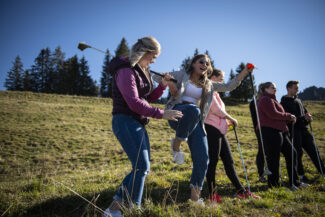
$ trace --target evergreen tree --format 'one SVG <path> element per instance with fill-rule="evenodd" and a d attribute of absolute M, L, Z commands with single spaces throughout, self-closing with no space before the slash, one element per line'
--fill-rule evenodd
<path fill-rule="evenodd" d="M 182 62 L 181 67 L 181 69 L 187 71 L 189 69 L 191 61 L 192 61 L 192 58 L 190 57 L 185 58 Z"/>
<path fill-rule="evenodd" d="M 53 89 L 51 85 L 53 81 L 53 69 L 51 57 L 51 53 L 49 48 L 45 48 L 47 49 L 42 49 L 37 58 L 35 58 L 34 65 L 32 66 L 31 81 L 31 86 L 32 90 L 38 92 L 53 93 Z"/>
<path fill-rule="evenodd" d="M 193 57 L 196 57 L 194 56 L 199 55 L 199 52 L 197 47 L 194 52 Z"/>
<path fill-rule="evenodd" d="M 108 70 L 108 66 L 110 62 L 110 56 L 111 56 L 108 49 L 107 48 L 107 53 L 105 57 L 103 66 L 101 79 L 100 84 L 101 85 L 100 90 L 100 95 L 103 97 L 111 97 L 112 95 L 112 77 L 109 72 Z"/>
<path fill-rule="evenodd" d="M 130 53 L 130 50 L 128 46 L 125 38 L 123 37 L 115 52 L 115 56 L 118 57 L 128 57 Z"/>
<path fill-rule="evenodd" d="M 61 79 L 61 80 L 60 84 L 62 93 L 65 94 L 73 95 L 78 94 L 79 88 L 80 75 L 79 64 L 77 55 L 74 56 L 66 60 L 64 64 L 64 70 L 65 72 Z"/>
<path fill-rule="evenodd" d="M 98 95 L 97 90 L 95 83 L 89 75 L 89 67 L 87 62 L 85 59 L 85 57 L 82 57 L 79 64 L 80 68 L 80 79 L 78 83 L 79 87 L 78 95 L 89 96 L 96 96 Z"/>
<path fill-rule="evenodd" d="M 23 90 L 26 91 L 32 91 L 31 85 L 31 81 L 30 77 L 29 70 L 25 70 L 23 80 Z"/>
<path fill-rule="evenodd" d="M 238 87 L 234 90 L 230 92 L 230 98 L 235 99 L 238 101 L 243 102 L 248 102 L 248 99 L 251 99 L 256 91 L 255 80 L 253 75 L 252 75 L 254 87 L 252 89 L 251 83 L 250 76 L 245 77 L 242 81 L 239 87 Z M 245 68 L 245 64 L 243 63 L 241 63 L 236 70 L 237 74 L 238 74 Z M 234 78 L 235 76 L 233 73 L 230 75 L 230 79 Z"/>
<path fill-rule="evenodd" d="M 10 71 L 8 71 L 6 80 L 5 81 L 5 86 L 7 89 L 8 90 L 16 91 L 17 90 L 23 90 L 23 73 L 24 73 L 22 61 L 18 55 L 15 59 L 14 63 L 13 61 L 13 66 Z"/>
<path fill-rule="evenodd" d="M 53 75 L 53 81 L 52 86 L 54 93 L 63 93 L 61 89 L 62 87 L 62 82 L 65 72 L 64 68 L 65 64 L 65 54 L 61 51 L 61 47 L 59 45 L 55 50 L 52 56 Z"/>

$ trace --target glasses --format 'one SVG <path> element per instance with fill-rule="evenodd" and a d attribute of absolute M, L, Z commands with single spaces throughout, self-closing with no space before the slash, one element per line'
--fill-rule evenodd
<path fill-rule="evenodd" d="M 207 61 L 205 61 L 201 59 L 202 60 L 199 60 L 200 65 L 201 64 L 206 64 L 204 65 L 209 66 L 211 64 Z"/>
<path fill-rule="evenodd" d="M 276 88 L 272 86 L 268 87 L 274 90 L 276 90 Z"/>

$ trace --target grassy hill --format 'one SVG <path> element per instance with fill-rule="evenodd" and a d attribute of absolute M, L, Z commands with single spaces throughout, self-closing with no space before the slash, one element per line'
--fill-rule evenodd
<path fill-rule="evenodd" d="M 130 162 L 112 132 L 111 125 L 111 117 L 112 103 L 110 99 L 30 93 L 31 92 L 12 92 L 0 91 L 0 216 L 101 216 L 100 212 L 80 197 L 85 198 L 103 210 L 107 207 L 124 176 L 130 171 Z M 254 134 L 247 104 L 227 107 L 228 112 L 239 120 L 238 134 L 252 191 L 261 196 L 261 200 L 239 200 L 234 197 L 235 191 L 224 171 L 221 160 L 217 168 L 217 179 L 218 191 L 223 198 L 223 203 L 218 205 L 206 203 L 205 207 L 198 207 L 188 201 L 189 195 L 189 183 L 191 172 L 191 160 L 186 143 L 182 147 L 186 156 L 185 164 L 181 166 L 171 163 L 170 140 L 174 134 L 166 121 L 151 119 L 148 129 L 152 154 L 151 171 L 147 177 L 144 193 L 144 203 L 142 212 L 125 210 L 125 216 L 262 216 L 325 216 L 325 180 L 320 177 L 308 157 L 304 154 L 304 163 L 307 176 L 313 180 L 313 185 L 293 193 L 285 187 L 270 190 L 265 183 L 259 183 L 255 161 L 257 143 Z M 313 128 L 322 159 L 325 159 L 325 102 L 307 102 L 306 107 L 314 116 Z M 245 178 L 233 131 L 228 136 L 233 153 L 236 169 L 242 182 L 246 185 Z M 283 156 L 281 162 L 284 181 L 288 181 Z M 207 191 L 205 187 L 201 196 L 207 198 Z"/>

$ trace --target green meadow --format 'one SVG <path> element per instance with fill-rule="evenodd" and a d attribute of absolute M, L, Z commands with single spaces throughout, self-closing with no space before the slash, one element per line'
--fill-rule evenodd
<path fill-rule="evenodd" d="M 111 127 L 112 100 L 105 98 L 87 97 L 0 91 L 0 216 L 33 216 L 38 217 L 53 216 L 102 216 L 101 211 L 107 208 L 124 176 L 131 170 L 130 162 L 113 133 Z M 189 202 L 190 192 L 189 186 L 192 164 L 187 144 L 183 144 L 182 148 L 185 153 L 185 164 L 180 166 L 172 162 L 170 147 L 170 140 L 175 135 L 166 120 L 151 119 L 147 128 L 151 144 L 151 170 L 146 180 L 142 210 L 123 209 L 124 216 L 152 217 L 183 216 L 199 217 L 232 216 L 325 216 L 325 181 L 317 172 L 306 153 L 303 158 L 306 174 L 314 183 L 293 193 L 286 186 L 268 190 L 267 184 L 258 182 L 258 176 L 255 161 L 257 150 L 257 144 L 247 104 L 227 106 L 227 111 L 239 121 L 238 134 L 251 189 L 263 199 L 238 200 L 235 196 L 235 190 L 224 172 L 222 161 L 219 161 L 217 169 L 217 189 L 223 200 L 222 204 L 205 203 L 203 207 Z M 325 159 L 325 102 L 305 102 L 306 107 L 314 117 L 313 128 L 322 159 Z M 247 186 L 234 132 L 230 131 L 228 135 L 232 150 L 237 172 L 242 182 Z M 284 158 L 281 156 L 282 175 L 286 185 L 288 181 Z M 201 196 L 207 199 L 207 190 L 206 185 Z M 163 108 L 163 104 L 154 106 Z"/>

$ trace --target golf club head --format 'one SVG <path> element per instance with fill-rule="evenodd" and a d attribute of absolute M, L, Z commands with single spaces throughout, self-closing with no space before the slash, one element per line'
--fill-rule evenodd
<path fill-rule="evenodd" d="M 272 174 L 272 172 L 266 167 L 264 172 L 263 175 L 263 176 L 267 176 Z"/>
<path fill-rule="evenodd" d="M 80 42 L 78 45 L 78 49 L 80 49 L 82 51 L 87 48 L 91 48 L 91 46 L 87 45 L 86 42 Z"/>

